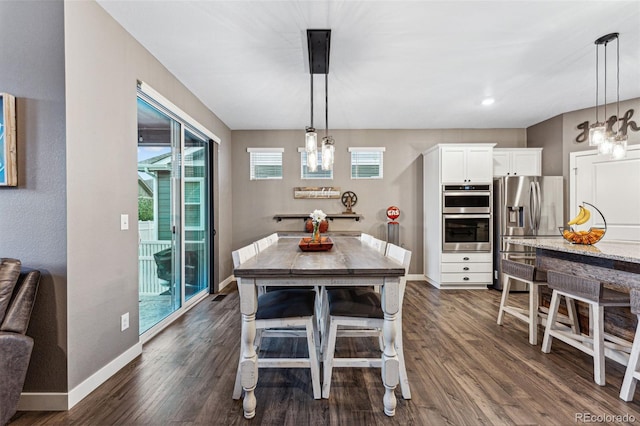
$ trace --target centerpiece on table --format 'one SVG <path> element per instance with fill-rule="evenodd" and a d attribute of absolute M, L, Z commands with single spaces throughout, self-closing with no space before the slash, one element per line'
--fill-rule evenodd
<path fill-rule="evenodd" d="M 304 251 L 326 251 L 332 249 L 333 243 L 329 237 L 322 237 L 320 231 L 321 224 L 326 220 L 326 214 L 321 210 L 315 209 L 309 216 L 313 226 L 313 232 L 312 237 L 306 237 L 302 238 L 299 244 L 300 249 Z"/>

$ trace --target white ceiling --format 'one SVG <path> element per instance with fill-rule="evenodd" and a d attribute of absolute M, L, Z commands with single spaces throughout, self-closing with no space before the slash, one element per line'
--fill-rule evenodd
<path fill-rule="evenodd" d="M 562 113 L 595 105 L 595 39 L 610 32 L 620 32 L 620 99 L 640 98 L 640 1 L 242 1 L 184 1 L 98 0 L 99 4 L 233 130 L 248 129 L 301 129 L 310 124 L 310 83 L 305 29 L 332 29 L 329 80 L 329 126 L 334 129 L 518 128 L 527 127 Z M 324 128 L 324 75 L 315 75 L 315 128 Z M 609 70 L 608 101 L 615 101 L 615 60 L 616 42 L 608 47 Z M 486 97 L 495 97 L 495 103 L 487 108 L 480 103 Z M 603 48 L 599 61 L 603 64 Z"/>

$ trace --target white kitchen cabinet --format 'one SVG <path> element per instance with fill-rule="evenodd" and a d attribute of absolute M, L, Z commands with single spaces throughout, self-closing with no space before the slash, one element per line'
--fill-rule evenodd
<path fill-rule="evenodd" d="M 423 153 L 423 186 L 424 190 L 423 205 L 423 255 L 423 265 L 425 278 L 434 287 L 442 289 L 485 289 L 492 284 L 492 252 L 443 252 L 443 216 L 442 195 L 443 185 L 450 184 L 458 185 L 467 183 L 490 184 L 493 179 L 492 149 L 495 144 L 477 143 L 475 144 L 438 144 Z"/>
<path fill-rule="evenodd" d="M 443 253 L 441 259 L 441 271 L 440 288 L 472 288 L 479 287 L 484 288 L 492 283 L 492 272 L 493 266 L 491 253 L 465 252 L 457 252 L 455 253 Z"/>
<path fill-rule="evenodd" d="M 448 183 L 456 184 L 473 183 L 487 183 L 492 181 L 493 175 L 492 145 L 482 144 L 453 144 L 449 145 L 441 146 L 441 180 L 443 184 Z"/>
<path fill-rule="evenodd" d="M 493 176 L 541 176 L 541 158 L 542 148 L 495 148 L 493 151 Z"/>

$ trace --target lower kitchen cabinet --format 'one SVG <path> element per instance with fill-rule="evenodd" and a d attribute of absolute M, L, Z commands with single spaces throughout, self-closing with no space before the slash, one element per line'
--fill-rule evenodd
<path fill-rule="evenodd" d="M 492 254 L 475 252 L 459 253 L 442 253 L 441 258 L 441 271 L 440 288 L 485 288 L 492 283 Z"/>

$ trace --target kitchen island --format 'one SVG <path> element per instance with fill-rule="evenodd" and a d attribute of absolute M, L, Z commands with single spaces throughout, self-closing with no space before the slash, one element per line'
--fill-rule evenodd
<path fill-rule="evenodd" d="M 617 290 L 624 291 L 634 287 L 640 289 L 640 242 L 601 241 L 594 245 L 584 245 L 572 244 L 566 241 L 562 237 L 552 238 L 512 239 L 511 243 L 536 248 L 536 266 L 543 270 L 553 270 L 596 279 Z M 605 329 L 611 333 L 628 340 L 633 340 L 635 328 L 635 315 L 631 315 L 628 308 L 610 308 L 605 319 Z M 579 312 L 581 328 L 588 327 L 588 316 L 587 311 L 579 308 Z M 547 289 L 547 293 L 543 295 L 543 299 L 549 299 L 550 293 Z"/>
<path fill-rule="evenodd" d="M 546 270 L 555 270 L 598 279 L 604 282 L 628 288 L 633 287 L 640 287 L 640 242 L 602 241 L 594 245 L 587 245 L 571 244 L 560 237 L 556 239 L 552 238 L 512 239 L 511 243 L 536 248 L 536 265 L 540 268 Z"/>

